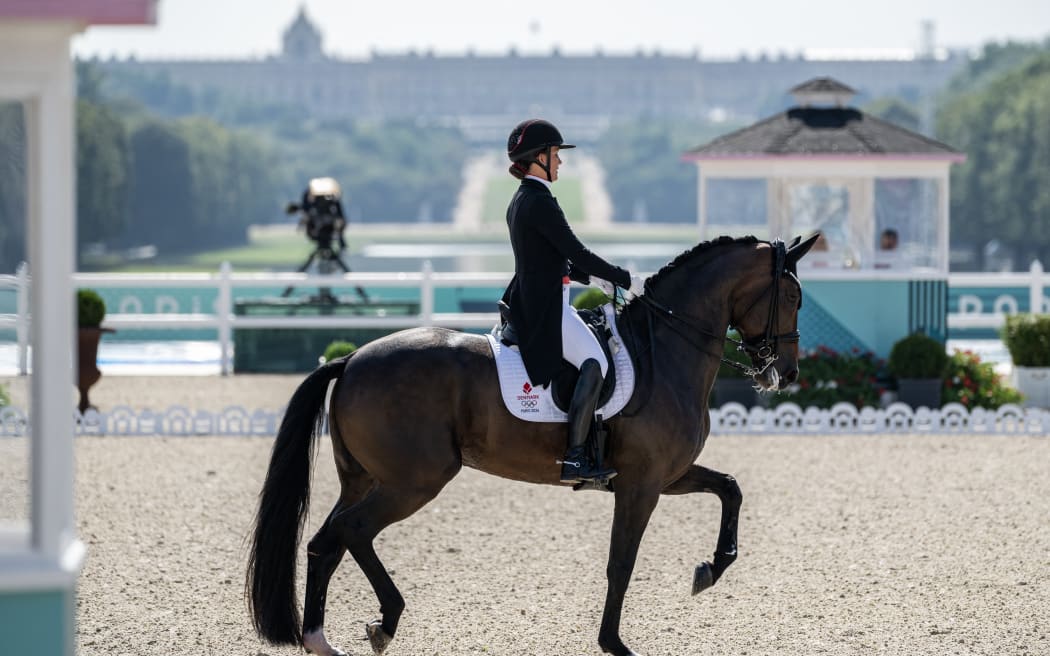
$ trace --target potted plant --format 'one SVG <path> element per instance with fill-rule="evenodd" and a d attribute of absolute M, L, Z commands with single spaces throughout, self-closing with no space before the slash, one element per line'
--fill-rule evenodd
<path fill-rule="evenodd" d="M 106 313 L 105 303 L 98 293 L 89 289 L 80 289 L 77 293 L 78 348 L 77 355 L 77 384 L 80 396 L 78 407 L 81 414 L 91 407 L 88 395 L 89 390 L 101 377 L 101 372 L 97 366 L 97 357 L 99 344 L 102 334 L 115 331 L 100 327 Z"/>
<path fill-rule="evenodd" d="M 893 345 L 887 362 L 890 373 L 896 378 L 898 389 L 898 400 L 914 408 L 923 406 L 931 408 L 941 408 L 942 380 L 949 360 L 944 345 L 939 341 L 920 332 L 916 332 L 901 339 Z"/>
<path fill-rule="evenodd" d="M 740 403 L 746 407 L 752 407 L 760 404 L 760 397 L 753 378 L 744 375 L 743 371 L 723 363 L 719 367 L 712 393 L 712 407 L 720 407 L 730 402 Z M 729 338 L 740 340 L 739 334 L 733 331 L 724 342 L 723 357 L 732 360 L 750 365 L 750 361 L 737 350 L 737 344 Z"/>
<path fill-rule="evenodd" d="M 1050 315 L 1041 315 L 1022 313 L 1007 316 L 1001 334 L 1003 342 L 1010 354 L 1014 367 L 1014 374 L 1017 388 L 1025 398 L 1024 405 L 1028 406 L 1050 408 Z"/>

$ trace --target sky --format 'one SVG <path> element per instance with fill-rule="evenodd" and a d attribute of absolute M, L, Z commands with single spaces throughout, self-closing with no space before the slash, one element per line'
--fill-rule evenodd
<path fill-rule="evenodd" d="M 765 54 L 798 54 L 806 50 L 876 49 L 915 50 L 921 46 L 922 21 L 934 21 L 936 46 L 952 48 L 976 48 L 989 41 L 1040 40 L 1050 36 L 1050 0 L 870 0 L 866 2 L 835 0 L 642 0 L 538 0 L 511 2 L 504 0 L 367 0 L 160 0 L 156 27 L 92 27 L 73 41 L 77 56 L 124 57 L 132 54 L 141 59 L 260 58 L 280 52 L 281 33 L 301 8 L 322 29 L 326 53 L 345 58 L 365 58 L 372 52 L 432 51 L 436 54 L 504 53 L 513 46 L 520 52 L 546 52 L 555 46 L 565 54 L 594 52 L 598 48 L 607 53 L 659 52 L 682 54 L 697 52 L 705 59 Z"/>

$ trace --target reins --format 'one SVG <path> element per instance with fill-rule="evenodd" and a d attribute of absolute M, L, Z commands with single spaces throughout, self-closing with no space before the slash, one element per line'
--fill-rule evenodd
<path fill-rule="evenodd" d="M 799 330 L 775 335 L 775 328 L 779 313 L 779 289 L 781 280 L 785 271 L 786 247 L 783 241 L 778 239 L 768 243 L 774 248 L 773 281 L 768 289 L 772 291 L 765 333 L 758 342 L 738 341 L 723 335 L 717 335 L 698 326 L 698 320 L 676 314 L 674 310 L 658 301 L 647 283 L 645 292 L 636 298 L 649 310 L 650 356 L 655 359 L 655 340 L 653 334 L 651 317 L 655 315 L 664 321 L 669 328 L 697 350 L 706 355 L 719 358 L 720 362 L 740 371 L 747 377 L 759 376 L 778 359 L 778 342 L 798 342 L 800 335 Z M 693 333 L 698 333 L 704 337 L 719 341 L 724 354 L 724 344 L 727 340 L 737 345 L 737 350 L 746 352 L 761 361 L 760 365 L 742 363 L 710 352 L 705 345 L 695 340 Z M 633 328 L 629 323 L 628 328 L 636 344 Z M 689 331 L 682 330 L 678 324 L 683 324 Z M 764 294 L 754 301 L 760 301 Z"/>

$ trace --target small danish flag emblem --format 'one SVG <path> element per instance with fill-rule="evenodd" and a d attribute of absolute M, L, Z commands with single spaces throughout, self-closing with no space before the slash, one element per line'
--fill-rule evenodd
<path fill-rule="evenodd" d="M 524 384 L 522 389 L 524 394 L 528 394 L 532 391 L 532 387 L 528 381 L 527 380 Z"/>

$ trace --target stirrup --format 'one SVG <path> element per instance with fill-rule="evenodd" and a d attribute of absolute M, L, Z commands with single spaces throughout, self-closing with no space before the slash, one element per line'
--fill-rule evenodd
<path fill-rule="evenodd" d="M 582 480 L 576 483 L 572 487 L 572 491 L 589 490 L 593 490 L 613 492 L 613 485 L 612 478 L 607 478 L 605 479 L 600 479 Z"/>

